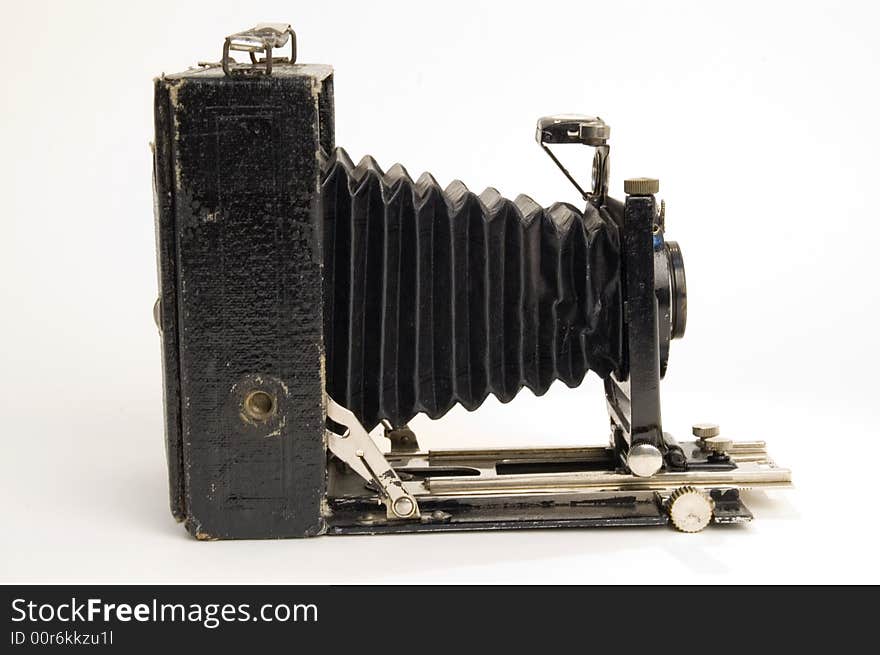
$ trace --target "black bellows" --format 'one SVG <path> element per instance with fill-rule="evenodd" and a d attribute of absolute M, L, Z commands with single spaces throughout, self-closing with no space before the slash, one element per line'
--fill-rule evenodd
<path fill-rule="evenodd" d="M 456 180 L 444 191 L 427 172 L 414 183 L 399 163 L 384 174 L 370 156 L 355 167 L 343 149 L 337 149 L 326 165 L 322 191 L 326 369 L 326 387 L 330 396 L 353 411 L 368 430 L 384 419 L 399 428 L 421 411 L 436 419 L 457 403 L 472 411 L 491 393 L 508 403 L 524 385 L 541 396 L 557 378 L 572 387 L 579 385 L 590 368 L 604 377 L 617 367 L 621 359 L 621 316 L 620 251 L 617 228 L 607 214 L 588 204 L 585 213 L 560 202 L 545 210 L 523 194 L 512 202 L 490 187 L 478 196 Z"/>

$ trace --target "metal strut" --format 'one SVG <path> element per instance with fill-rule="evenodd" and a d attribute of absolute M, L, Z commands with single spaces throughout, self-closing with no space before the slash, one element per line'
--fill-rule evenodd
<path fill-rule="evenodd" d="M 376 485 L 385 502 L 388 519 L 416 519 L 421 517 L 416 499 L 404 489 L 402 481 L 352 412 L 327 396 L 327 416 L 334 424 L 329 423 L 325 429 L 328 447 L 332 453 L 348 465 L 363 479 Z M 335 432 L 336 426 L 344 428 L 344 432 Z"/>

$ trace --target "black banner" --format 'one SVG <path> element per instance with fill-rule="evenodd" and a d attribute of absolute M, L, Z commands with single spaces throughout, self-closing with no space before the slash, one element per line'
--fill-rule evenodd
<path fill-rule="evenodd" d="M 742 637 L 767 646 L 782 638 L 788 646 L 808 638 L 814 647 L 825 639 L 839 645 L 858 640 L 858 634 L 869 626 L 869 604 L 857 603 L 851 592 L 831 589 L 738 588 L 718 589 L 703 587 L 655 588 L 613 587 L 227 587 L 91 586 L 69 587 L 14 586 L 1 588 L 7 627 L 0 652 L 22 652 L 35 649 L 111 649 L 129 653 L 169 645 L 252 651 L 257 646 L 319 647 L 331 654 L 346 646 L 370 651 L 432 647 L 468 652 L 481 643 L 499 650 L 546 644 L 621 647 L 627 652 L 638 644 L 673 646 L 695 640 L 726 641 Z"/>

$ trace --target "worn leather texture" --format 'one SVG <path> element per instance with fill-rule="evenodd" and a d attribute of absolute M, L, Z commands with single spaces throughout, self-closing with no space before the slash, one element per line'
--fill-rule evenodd
<path fill-rule="evenodd" d="M 228 78 L 215 66 L 155 80 L 156 153 L 155 182 L 167 441 L 172 511 L 198 538 L 291 537 L 317 534 L 325 530 L 320 508 L 325 486 L 322 248 L 319 214 L 322 151 L 333 147 L 332 70 L 327 66 L 277 65 L 272 76 Z M 255 419 L 243 410 L 249 393 L 262 390 L 274 401 L 267 416 Z"/>

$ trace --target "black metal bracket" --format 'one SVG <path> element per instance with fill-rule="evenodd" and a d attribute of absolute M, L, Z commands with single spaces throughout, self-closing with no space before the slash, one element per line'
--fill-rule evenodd
<path fill-rule="evenodd" d="M 543 117 L 538 120 L 536 132 L 536 141 L 581 195 L 582 199 L 594 202 L 598 205 L 604 204 L 607 196 L 609 173 L 608 160 L 610 151 L 607 142 L 610 135 L 610 127 L 599 117 L 575 115 L 557 115 Z M 592 191 L 587 193 L 552 151 L 547 144 L 576 144 L 587 145 L 595 148 L 592 169 Z"/>
<path fill-rule="evenodd" d="M 623 289 L 624 349 L 623 367 L 605 379 L 605 393 L 613 432 L 612 441 L 621 462 L 625 467 L 629 450 L 640 443 L 652 446 L 665 454 L 667 450 L 662 429 L 660 402 L 660 365 L 658 304 L 655 292 L 655 273 L 653 235 L 657 212 L 654 194 L 639 195 L 627 195 L 619 223 L 621 240 Z"/>

